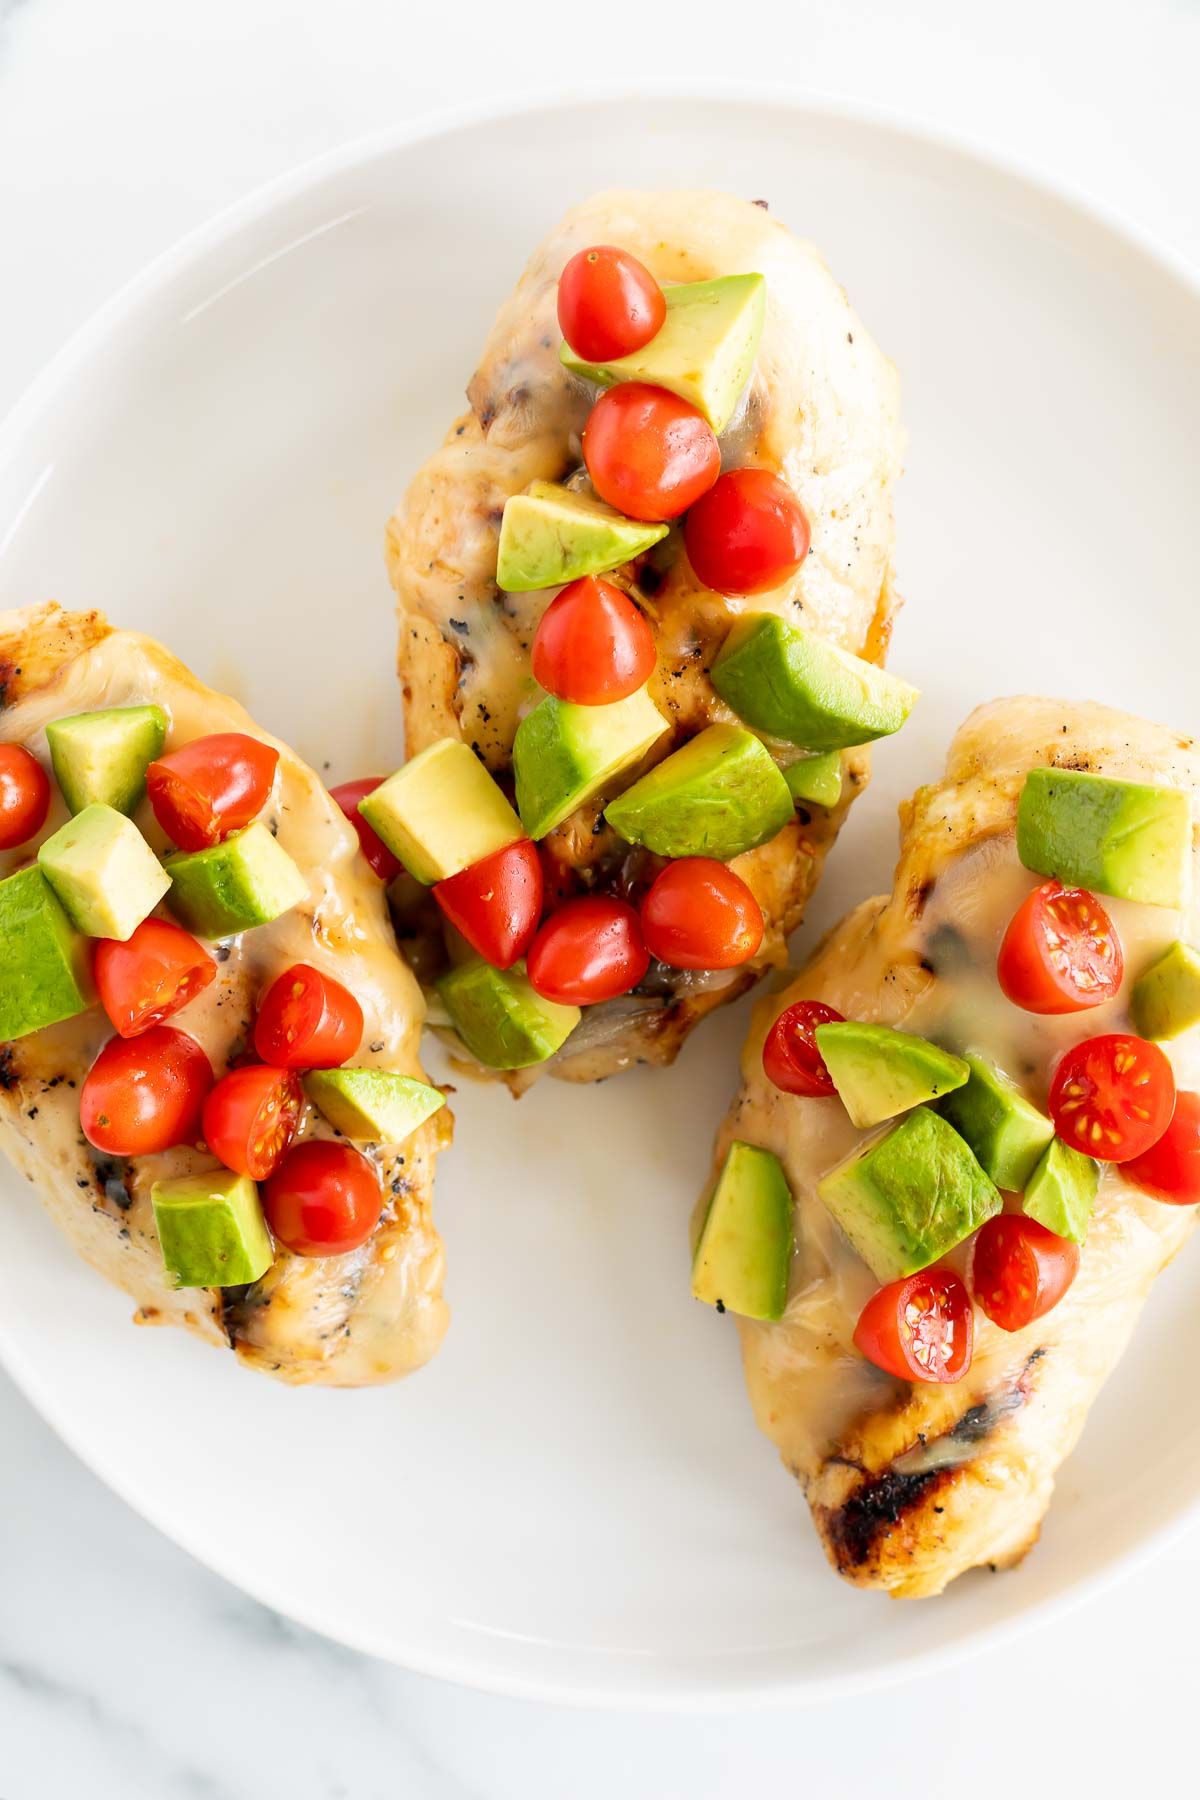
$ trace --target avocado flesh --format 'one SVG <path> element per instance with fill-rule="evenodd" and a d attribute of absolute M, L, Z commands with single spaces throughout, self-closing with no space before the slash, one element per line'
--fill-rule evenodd
<path fill-rule="evenodd" d="M 360 802 L 359 812 L 417 881 L 429 885 L 453 876 L 524 836 L 522 825 L 497 783 L 468 745 L 459 739 L 445 738 L 431 744 Z"/>
<path fill-rule="evenodd" d="M 42 870 L 34 864 L 0 882 L 0 1040 L 9 1041 L 80 1014 L 94 1003 L 90 946 L 86 937 L 77 931 Z"/>
<path fill-rule="evenodd" d="M 498 548 L 497 585 L 511 594 L 562 585 L 583 576 L 607 572 L 639 556 L 667 535 L 668 525 L 631 520 L 598 499 L 552 483 L 535 480 L 525 493 L 510 497 L 505 504 Z"/>
<path fill-rule="evenodd" d="M 941 1107 L 942 1116 L 963 1136 L 981 1166 L 999 1188 L 1012 1192 L 1022 1192 L 1053 1137 L 1053 1125 L 1026 1097 L 1006 1073 L 985 1059 L 969 1054 L 965 1059 L 971 1072 L 968 1082 L 946 1098 Z"/>
<path fill-rule="evenodd" d="M 338 1132 L 350 1140 L 391 1144 L 401 1143 L 446 1103 L 441 1091 L 413 1078 L 377 1068 L 344 1068 L 311 1071 L 303 1078 L 306 1094 Z"/>
<path fill-rule="evenodd" d="M 789 1271 L 793 1247 L 793 1198 L 780 1162 L 772 1153 L 736 1139 L 731 1145 L 716 1184 L 695 1249 L 692 1273 L 692 1295 L 706 1304 L 750 1318 L 774 1321 L 782 1317 L 787 1304 Z"/>
<path fill-rule="evenodd" d="M 847 1021 L 817 1026 L 814 1036 L 819 1050 L 852 1123 L 863 1129 L 964 1086 L 969 1076 L 967 1061 L 920 1037 L 875 1024 Z"/>
<path fill-rule="evenodd" d="M 890 673 L 770 614 L 748 614 L 732 629 L 711 671 L 712 685 L 734 712 L 752 728 L 811 751 L 826 751 L 858 745 L 897 732 L 905 722 L 918 696 L 917 690 Z"/>
<path fill-rule="evenodd" d="M 668 389 L 697 408 L 719 436 L 732 417 L 753 369 L 765 316 L 766 280 L 760 273 L 747 273 L 666 287 L 666 316 L 658 334 L 639 350 L 608 362 L 592 363 L 577 357 L 566 342 L 560 348 L 560 361 L 573 373 L 606 386 L 631 379 Z"/>
<path fill-rule="evenodd" d="M 273 1248 L 255 1185 L 248 1177 L 221 1168 L 198 1175 L 153 1182 L 151 1196 L 164 1264 L 176 1288 L 237 1286 L 258 1281 L 273 1262 Z"/>
<path fill-rule="evenodd" d="M 827 807 L 834 807 L 841 797 L 843 774 L 840 752 L 829 751 L 797 761 L 784 769 L 784 779 L 795 802 L 810 802 Z"/>
<path fill-rule="evenodd" d="M 642 777 L 607 807 L 605 816 L 609 824 L 626 840 L 672 858 L 704 855 L 727 861 L 771 839 L 794 817 L 794 804 L 784 779 L 760 740 L 739 726 L 717 724 L 708 727 Z"/>
<path fill-rule="evenodd" d="M 172 881 L 133 823 L 121 811 L 97 802 L 72 817 L 40 847 L 37 862 L 77 929 L 92 937 L 126 941 L 168 891 Z"/>
<path fill-rule="evenodd" d="M 438 991 L 460 1039 L 484 1066 L 499 1069 L 516 1069 L 542 1062 L 559 1050 L 581 1018 L 580 1008 L 551 1002 L 537 994 L 520 965 L 502 972 L 478 958 L 451 970 L 437 982 Z"/>
<path fill-rule="evenodd" d="M 1049 1230 L 1081 1245 L 1085 1243 L 1099 1182 L 1099 1166 L 1094 1161 L 1054 1137 L 1025 1186 L 1022 1210 Z"/>
<path fill-rule="evenodd" d="M 643 757 L 669 727 L 651 700 L 645 687 L 624 699 L 604 705 L 582 706 L 547 695 L 521 722 L 514 737 L 513 756 L 517 803 L 523 828 L 533 840 L 541 838 Z"/>
<path fill-rule="evenodd" d="M 1135 981 L 1130 997 L 1130 1012 L 1135 1031 L 1144 1038 L 1166 1040 L 1179 1036 L 1200 1022 L 1200 956 L 1190 945 L 1177 941 Z"/>
<path fill-rule="evenodd" d="M 1017 821 L 1017 847 L 1021 863 L 1032 871 L 1059 879 L 1063 884 L 1121 898 L 1174 908 L 1187 906 L 1191 890 L 1192 831 L 1190 797 L 1182 791 L 1114 779 L 1071 770 L 1039 768 L 1028 773 L 1020 796 Z"/>
<path fill-rule="evenodd" d="M 294 862 L 264 825 L 257 821 L 219 844 L 199 852 L 175 854 L 164 864 L 171 881 L 169 904 L 178 921 L 198 936 L 217 940 L 272 921 L 308 897 L 308 884 Z"/>
<path fill-rule="evenodd" d="M 126 815 L 133 813 L 144 793 L 147 766 L 161 753 L 166 736 L 167 717 L 158 705 L 144 705 L 77 714 L 47 724 L 46 733 L 56 780 L 71 812 L 76 815 L 93 803 L 105 804 Z"/>
<path fill-rule="evenodd" d="M 886 1133 L 864 1144 L 818 1182 L 819 1196 L 857 1252 L 882 1284 L 913 1273 L 936 1262 L 1002 1209 L 1002 1197 L 956 1131 L 937 1114 L 922 1106 L 910 1112 Z"/>

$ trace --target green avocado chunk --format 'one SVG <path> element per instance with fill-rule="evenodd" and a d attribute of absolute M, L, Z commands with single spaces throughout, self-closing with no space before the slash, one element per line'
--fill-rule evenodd
<path fill-rule="evenodd" d="M 766 281 L 760 273 L 747 273 L 670 286 L 664 290 L 667 312 L 658 334 L 639 350 L 608 362 L 592 363 L 577 357 L 566 342 L 558 353 L 564 366 L 580 376 L 606 385 L 633 380 L 669 389 L 696 407 L 719 435 L 731 419 L 753 368 L 765 315 Z"/>
<path fill-rule="evenodd" d="M 446 879 L 523 837 L 521 822 L 488 770 L 464 741 L 446 737 L 426 747 L 360 802 L 359 812 L 416 879 L 427 885 Z"/>
<path fill-rule="evenodd" d="M 154 1182 L 150 1191 L 164 1264 L 176 1288 L 237 1286 L 258 1281 L 271 1265 L 274 1253 L 255 1184 L 247 1177 L 222 1168 L 201 1174 Z"/>
<path fill-rule="evenodd" d="M 784 769 L 784 779 L 794 801 L 815 803 L 827 807 L 835 807 L 841 796 L 843 777 L 841 757 L 839 751 L 828 751 L 797 761 Z"/>
<path fill-rule="evenodd" d="M 780 1162 L 772 1153 L 736 1139 L 731 1145 L 713 1191 L 693 1257 L 692 1295 L 706 1304 L 750 1318 L 773 1320 L 781 1319 L 787 1303 L 789 1270 L 793 1247 L 793 1198 Z"/>
<path fill-rule="evenodd" d="M 644 775 L 606 808 L 606 821 L 624 838 L 664 856 L 676 858 L 704 855 L 727 861 L 769 840 L 794 818 L 794 804 L 786 782 L 761 741 L 741 727 L 715 723 Z"/>
<path fill-rule="evenodd" d="M 0 881 L 0 1041 L 16 1039 L 85 1011 L 94 1002 L 89 941 L 75 927 L 41 869 L 34 864 Z"/>
<path fill-rule="evenodd" d="M 131 814 L 143 797 L 147 767 L 160 753 L 166 738 L 167 717 L 158 705 L 142 705 L 76 714 L 47 724 L 46 733 L 56 780 L 71 812 L 78 813 L 92 803 L 105 804 L 124 814 Z"/>
<path fill-rule="evenodd" d="M 517 804 L 523 826 L 530 837 L 539 840 L 631 766 L 639 761 L 669 728 L 644 687 L 620 701 L 599 705 L 578 705 L 547 695 L 518 725 L 513 748 Z"/>
<path fill-rule="evenodd" d="M 1176 940 L 1134 983 L 1130 997 L 1130 1012 L 1135 1031 L 1144 1038 L 1164 1040 L 1177 1037 L 1200 1022 L 1200 956 L 1192 946 Z"/>
<path fill-rule="evenodd" d="M 1190 798 L 1184 791 L 1124 781 L 1072 770 L 1037 768 L 1028 773 L 1018 802 L 1017 845 L 1020 860 L 1027 869 L 1094 892 L 1177 909 L 1188 904 L 1191 886 L 1192 834 Z"/>
<path fill-rule="evenodd" d="M 983 1169 L 999 1188 L 1012 1192 L 1022 1192 L 1053 1136 L 1053 1124 L 1026 1097 L 1004 1071 L 983 1058 L 968 1053 L 969 1081 L 944 1100 L 940 1112 L 967 1142 Z"/>
<path fill-rule="evenodd" d="M 214 847 L 192 853 L 179 853 L 168 858 L 165 867 L 172 881 L 169 905 L 181 924 L 198 935 L 211 939 L 225 938 L 273 920 L 308 896 L 308 883 L 292 859 L 262 823 L 257 821 Z"/>
<path fill-rule="evenodd" d="M 535 991 L 520 965 L 503 972 L 477 958 L 455 967 L 436 984 L 456 1032 L 471 1053 L 485 1066 L 500 1069 L 522 1068 L 546 1060 L 561 1048 L 581 1018 L 580 1008 L 547 1001 Z"/>
<path fill-rule="evenodd" d="M 715 690 L 740 718 L 753 728 L 803 748 L 823 752 L 858 745 L 896 732 L 904 724 L 918 696 L 917 690 L 886 671 L 768 613 L 745 615 L 731 630 L 710 673 Z"/>
<path fill-rule="evenodd" d="M 814 1033 L 817 1045 L 851 1122 L 864 1129 L 963 1086 L 970 1074 L 965 1060 L 920 1037 L 877 1024 L 844 1021 L 819 1025 Z"/>
<path fill-rule="evenodd" d="M 1094 1161 L 1054 1137 L 1029 1179 L 1022 1202 L 1023 1211 L 1051 1231 L 1082 1245 L 1085 1241 L 1099 1183 L 1099 1166 Z"/>
<path fill-rule="evenodd" d="M 636 521 L 622 515 L 598 499 L 549 482 L 534 481 L 525 493 L 509 497 L 504 507 L 498 550 L 497 585 L 506 592 L 518 593 L 562 585 L 583 576 L 607 572 L 639 556 L 669 533 L 667 524 Z"/>
<path fill-rule="evenodd" d="M 441 1091 L 416 1079 L 377 1068 L 337 1068 L 311 1071 L 303 1079 L 307 1095 L 339 1133 L 352 1140 L 392 1144 L 401 1143 L 446 1103 Z"/>
<path fill-rule="evenodd" d="M 41 845 L 37 861 L 77 929 L 89 936 L 126 941 L 168 891 L 172 881 L 132 821 L 111 806 L 94 802 L 72 817 Z"/>
<path fill-rule="evenodd" d="M 1002 1197 L 957 1132 L 936 1113 L 923 1106 L 911 1111 L 886 1133 L 869 1140 L 819 1181 L 818 1194 L 853 1246 L 882 1284 L 933 1264 L 1003 1208 Z"/>

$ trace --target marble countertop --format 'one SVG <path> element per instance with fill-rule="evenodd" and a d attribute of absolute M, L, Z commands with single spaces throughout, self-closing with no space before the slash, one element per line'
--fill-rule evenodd
<path fill-rule="evenodd" d="M 1193 1766 L 1193 1706 L 1200 1664 L 1188 1601 L 1200 1595 L 1200 1529 L 1130 1580 L 1038 1632 L 937 1676 L 817 1709 L 685 1717 L 584 1713 L 494 1699 L 407 1675 L 328 1644 L 244 1598 L 145 1525 L 76 1462 L 0 1373 L 0 1800 L 248 1800 L 286 1794 L 292 1799 L 606 1800 L 616 1785 L 640 1800 L 719 1800 L 776 1782 L 835 1797 L 943 1795 L 969 1783 L 974 1800 L 1008 1800 L 1014 1779 L 1037 1795 L 1083 1777 L 1102 1796 Z M 598 76 L 586 18 L 565 16 L 553 27 L 530 3 L 415 10 L 377 0 L 214 0 L 186 9 L 156 0 L 0 0 L 0 413 L 65 337 L 116 285 L 183 231 L 263 179 L 362 131 L 453 101 Z M 811 92 L 913 114 L 1016 155 L 1106 202 L 1200 265 L 1200 219 L 1195 184 L 1200 132 L 1194 93 L 1200 33 L 1198 0 L 1017 0 L 987 11 L 952 0 L 769 0 L 735 44 L 715 8 L 695 7 L 688 33 L 666 0 L 609 0 L 604 27 L 612 44 L 636 43 L 638 74 L 706 78 L 782 73 Z"/>

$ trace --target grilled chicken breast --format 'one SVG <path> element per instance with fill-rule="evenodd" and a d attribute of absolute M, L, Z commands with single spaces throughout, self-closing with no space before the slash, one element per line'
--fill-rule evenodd
<path fill-rule="evenodd" d="M 399 665 L 410 754 L 445 735 L 465 738 L 500 779 L 508 780 L 516 724 L 540 696 L 530 674 L 529 649 L 539 618 L 557 589 L 509 596 L 496 585 L 497 543 L 504 501 L 537 478 L 584 484 L 579 437 L 595 392 L 565 371 L 558 360 L 557 281 L 566 260 L 591 243 L 615 243 L 635 253 L 664 284 L 757 270 L 767 277 L 767 317 L 754 375 L 721 444 L 726 466 L 758 465 L 780 471 L 798 494 L 810 521 L 813 547 L 791 582 L 753 602 L 754 610 L 773 609 L 855 654 L 882 660 L 892 620 L 893 493 L 902 454 L 896 374 L 867 334 L 818 254 L 757 205 L 716 191 L 613 191 L 573 208 L 538 248 L 495 323 L 468 391 L 469 407 L 416 478 L 388 530 L 388 562 L 400 605 Z M 782 961 L 784 938 L 797 925 L 850 800 L 868 778 L 867 753 L 847 752 L 843 805 L 805 810 L 774 839 L 735 863 L 763 906 L 767 929 L 758 958 L 738 969 L 697 976 L 656 966 L 636 992 L 590 1010 L 548 1069 L 565 1079 L 594 1080 L 638 1062 L 669 1063 L 698 1019 Z M 675 728 L 621 787 L 709 723 L 733 718 L 709 684 L 708 669 L 736 614 L 747 605 L 701 588 L 689 568 L 678 529 L 649 555 L 609 576 L 633 595 L 654 627 L 660 660 L 650 693 Z M 601 820 L 610 792 L 581 808 L 545 841 L 569 888 L 636 890 L 647 875 L 647 857 L 631 853 Z M 506 1078 L 519 1088 L 539 1071 Z"/>
<path fill-rule="evenodd" d="M 975 711 L 954 740 L 943 781 L 921 789 L 902 811 L 902 845 L 893 894 L 864 902 L 832 932 L 787 991 L 761 1003 L 743 1055 L 743 1088 L 721 1134 L 720 1153 L 735 1136 L 770 1149 L 782 1159 L 796 1202 L 796 1247 L 786 1314 L 778 1325 L 739 1320 L 746 1377 L 756 1417 L 802 1486 L 831 1563 L 851 1582 L 906 1596 L 930 1596 L 975 1564 L 1011 1565 L 1035 1542 L 1059 1466 L 1079 1438 L 1091 1403 L 1128 1340 L 1150 1285 L 1192 1230 L 1196 1209 L 1156 1203 L 1106 1166 L 1077 1279 L 1054 1310 L 1019 1333 L 1002 1332 L 976 1309 L 976 1353 L 966 1379 L 944 1387 L 898 1383 L 861 1358 L 851 1341 L 858 1313 L 878 1284 L 841 1235 L 816 1193 L 816 1181 L 860 1139 L 837 1101 L 787 1097 L 766 1081 L 760 1060 L 764 1035 L 781 1007 L 803 997 L 823 1000 L 848 1016 L 902 1028 L 999 1061 L 1043 1105 L 1052 1061 L 1080 1037 L 1128 1029 L 1128 976 L 1119 997 L 1082 1015 L 1034 1016 L 1006 1002 L 995 981 L 996 955 L 1006 925 L 1035 880 L 1017 861 L 1014 833 L 1017 800 L 1028 769 L 1045 764 L 1200 792 L 1200 749 L 1165 728 L 1095 705 L 1026 698 L 996 702 Z M 1106 899 L 1133 977 L 1176 938 L 1194 939 L 1193 919 L 1163 908 Z M 1180 1087 L 1200 1084 L 1200 1030 L 1167 1044 Z"/>
<path fill-rule="evenodd" d="M 106 1157 L 90 1148 L 79 1127 L 79 1087 L 111 1029 L 99 1006 L 0 1048 L 0 1142 L 81 1256 L 136 1299 L 139 1323 L 180 1323 L 212 1343 L 232 1347 L 242 1362 L 291 1382 L 355 1386 L 389 1380 L 422 1366 L 438 1349 L 449 1316 L 442 1297 L 443 1249 L 430 1214 L 435 1151 L 449 1129 L 440 1112 L 403 1144 L 371 1149 L 388 1199 L 379 1226 L 362 1248 L 341 1256 L 304 1259 L 281 1248 L 263 1280 L 245 1289 L 175 1291 L 164 1270 L 149 1196 L 153 1180 L 214 1166 L 206 1151 L 189 1147 L 130 1160 Z M 152 640 L 110 628 L 99 613 L 71 614 L 48 605 L 0 616 L 0 735 L 47 760 L 45 725 L 58 717 L 111 706 L 157 702 L 169 716 L 168 748 L 212 732 L 237 730 L 273 743 L 281 758 L 263 818 L 309 880 L 309 897 L 291 912 L 218 948 L 218 977 L 175 1020 L 203 1045 L 219 1077 L 245 1044 L 260 989 L 290 963 L 307 962 L 339 978 L 358 997 L 366 1022 L 359 1062 L 422 1077 L 417 1048 L 424 1010 L 418 985 L 397 954 L 381 888 L 359 853 L 356 836 L 315 775 L 293 753 L 256 727 L 238 704 L 206 688 Z M 159 853 L 165 842 L 145 801 L 136 820 Z M 66 810 L 57 795 L 42 837 L 61 825 Z M 33 845 L 4 858 L 5 875 L 29 860 Z M 333 1134 L 310 1108 L 304 1134 Z"/>

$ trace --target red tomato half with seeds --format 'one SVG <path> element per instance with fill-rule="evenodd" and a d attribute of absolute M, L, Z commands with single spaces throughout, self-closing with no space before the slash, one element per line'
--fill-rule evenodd
<path fill-rule="evenodd" d="M 536 844 L 524 838 L 480 860 L 458 874 L 434 884 L 432 892 L 446 918 L 485 960 L 501 970 L 511 967 L 528 949 L 542 912 L 543 874 Z"/>
<path fill-rule="evenodd" d="M 614 998 L 635 988 L 648 971 L 650 957 L 644 943 L 638 914 L 630 904 L 612 896 L 590 895 L 571 900 L 549 916 L 536 935 L 527 957 L 527 972 L 534 989 L 545 998 L 563 1004 L 589 1005 Z"/>
<path fill-rule="evenodd" d="M 1122 944 L 1105 909 L 1091 892 L 1079 889 L 1064 889 L 1057 881 L 1049 881 L 1032 890 L 1008 926 L 998 956 L 997 973 L 1000 986 L 1010 1002 L 1036 1014 L 1064 1014 L 1096 1006 L 1116 997 L 1123 976 L 1124 962 Z"/>
<path fill-rule="evenodd" d="M 266 1219 L 276 1239 L 299 1256 L 341 1255 L 362 1245 L 375 1229 L 383 1209 L 383 1196 L 375 1167 L 359 1152 L 344 1143 L 312 1138 L 290 1149 L 261 1192 Z"/>
<path fill-rule="evenodd" d="M 987 1221 L 976 1235 L 971 1264 L 971 1287 L 975 1300 L 994 1323 L 1007 1332 L 1019 1331 L 1052 1309 L 1071 1285 L 1079 1268 L 1080 1253 L 1076 1243 L 1053 1233 L 1034 1219 L 1017 1214 L 1001 1214 Z"/>
<path fill-rule="evenodd" d="M 856 1325 L 853 1341 L 862 1354 L 877 1366 L 901 1380 L 942 1384 L 960 1380 L 970 1368 L 973 1350 L 973 1312 L 970 1297 L 962 1280 L 952 1272 L 936 1266 L 882 1287 L 865 1306 Z"/>
<path fill-rule="evenodd" d="M 628 517 L 646 521 L 670 521 L 685 512 L 717 479 L 720 472 L 720 450 L 715 434 L 698 410 L 667 390 L 641 383 L 621 383 L 600 396 L 589 417 L 582 438 L 584 459 L 593 484 L 600 497 Z"/>
<path fill-rule="evenodd" d="M 1200 1094 L 1186 1090 L 1178 1092 L 1174 1114 L 1165 1132 L 1151 1148 L 1124 1164 L 1122 1170 L 1124 1176 L 1156 1199 L 1172 1204 L 1191 1205 L 1200 1202 Z"/>
<path fill-rule="evenodd" d="M 391 882 L 399 873 L 403 865 L 387 847 L 358 810 L 359 803 L 383 783 L 384 777 L 370 777 L 345 782 L 330 790 L 332 797 L 355 830 L 364 856 L 375 874 L 385 883 Z"/>
<path fill-rule="evenodd" d="M 666 301 L 658 282 L 637 258 L 615 246 L 593 246 L 579 252 L 567 262 L 559 279 L 557 310 L 559 326 L 569 346 L 580 359 L 594 363 L 611 361 L 644 347 L 660 330 L 666 315 Z"/>
<path fill-rule="evenodd" d="M 795 574 L 808 554 L 810 535 L 808 521 L 792 488 L 778 476 L 768 470 L 748 468 L 727 472 L 691 507 L 684 529 L 686 551 L 694 572 L 705 586 L 725 595 L 753 595 L 775 588 Z"/>
<path fill-rule="evenodd" d="M 1103 1161 L 1125 1163 L 1147 1152 L 1163 1135 L 1171 1121 L 1176 1099 L 1173 1073 L 1168 1059 L 1158 1045 L 1129 1034 L 1108 1034 L 1088 1039 L 1070 1049 L 1057 1065 L 1050 1091 L 1049 1108 L 1057 1135 L 1072 1148 Z"/>
<path fill-rule="evenodd" d="M 762 1059 L 765 1073 L 775 1086 L 786 1093 L 810 1097 L 830 1097 L 836 1094 L 835 1086 L 817 1047 L 814 1034 L 816 1027 L 825 1023 L 844 1022 L 844 1015 L 819 1001 L 801 1000 L 785 1008 L 773 1023 L 764 1042 Z"/>
<path fill-rule="evenodd" d="M 753 957 L 762 943 L 763 912 L 751 889 L 730 867 L 714 859 L 695 857 L 672 861 L 656 878 L 640 906 L 644 941 L 651 955 L 669 966 L 681 968 L 720 969 L 738 966 Z"/>
<path fill-rule="evenodd" d="M 138 1156 L 200 1141 L 202 1105 L 214 1081 L 208 1057 L 195 1039 L 170 1026 L 157 1025 L 132 1040 L 114 1036 L 99 1053 L 85 1080 L 79 1097 L 82 1132 L 93 1146 L 111 1155 Z"/>
<path fill-rule="evenodd" d="M 94 975 L 101 1003 L 115 1030 L 123 1037 L 132 1038 L 161 1023 L 184 1007 L 215 979 L 217 967 L 215 960 L 194 937 L 177 925 L 164 919 L 146 918 L 127 941 L 98 940 L 94 954 Z"/>
<path fill-rule="evenodd" d="M 28 750 L 18 744 L 0 743 L 0 850 L 13 849 L 26 842 L 40 830 L 47 816 L 50 800 L 50 784 L 48 776 L 41 764 Z"/>
<path fill-rule="evenodd" d="M 192 852 L 211 847 L 230 834 L 245 827 L 258 815 L 269 796 L 278 761 L 278 751 L 248 734 L 220 733 L 193 740 L 151 763 L 147 771 L 147 794 L 160 827 L 181 850 Z"/>
<path fill-rule="evenodd" d="M 294 965 L 274 980 L 261 999 L 254 1032 L 255 1049 L 264 1062 L 278 1068 L 316 1069 L 341 1066 L 358 1050 L 365 1025 L 361 1008 L 355 997 L 341 983 L 307 964 Z"/>
<path fill-rule="evenodd" d="M 533 676 L 544 689 L 561 700 L 584 705 L 606 704 L 630 696 L 649 679 L 656 665 L 655 641 L 648 622 L 634 602 L 614 584 L 595 577 L 584 577 L 569 584 L 553 599 L 543 615 L 533 641 L 531 657 Z"/>
<path fill-rule="evenodd" d="M 275 1170 L 296 1135 L 303 1111 L 305 1097 L 297 1074 L 259 1063 L 235 1068 L 217 1083 L 205 1100 L 202 1117 L 203 1135 L 208 1147 L 225 1166 L 258 1182 L 264 1180 Z"/>

